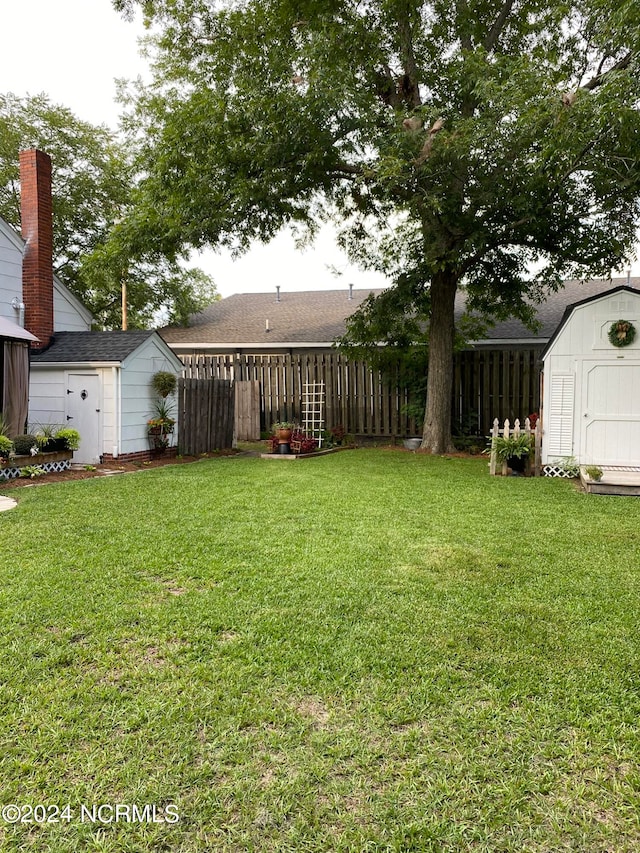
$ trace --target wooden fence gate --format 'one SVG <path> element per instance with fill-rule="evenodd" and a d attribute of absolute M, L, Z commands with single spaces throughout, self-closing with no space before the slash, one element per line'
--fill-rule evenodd
<path fill-rule="evenodd" d="M 234 419 L 235 397 L 233 384 L 230 380 L 212 379 L 182 379 L 178 383 L 178 419 L 179 451 L 185 455 L 198 455 L 212 451 L 231 448 L 234 442 Z"/>
<path fill-rule="evenodd" d="M 235 390 L 235 419 L 236 441 L 254 441 L 260 439 L 261 396 L 259 380 L 239 381 L 234 382 Z"/>

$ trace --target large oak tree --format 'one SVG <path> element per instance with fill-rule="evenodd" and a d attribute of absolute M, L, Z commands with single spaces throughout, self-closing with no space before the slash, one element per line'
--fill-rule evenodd
<path fill-rule="evenodd" d="M 438 454 L 450 444 L 454 300 L 458 287 L 465 286 L 469 305 L 491 315 L 530 316 L 530 301 L 568 277 L 605 275 L 628 256 L 635 237 L 639 187 L 640 12 L 629 0 L 583 0 L 579 2 L 528 0 L 227 0 L 113 0 L 124 14 L 141 5 L 155 45 L 155 84 L 138 94 L 132 125 L 145 134 L 142 164 L 145 174 L 137 209 L 148 235 L 159 245 L 227 245 L 242 251 L 255 239 L 268 240 L 286 223 L 312 231 L 326 218 L 339 223 L 340 239 L 357 263 L 386 272 L 397 293 L 386 304 L 429 317 L 429 363 L 423 447 Z"/>

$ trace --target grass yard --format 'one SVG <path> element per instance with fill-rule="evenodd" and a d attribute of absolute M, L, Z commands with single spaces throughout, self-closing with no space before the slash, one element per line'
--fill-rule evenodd
<path fill-rule="evenodd" d="M 0 851 L 192 852 L 197 851 L 444 851 L 621 853 L 640 850 L 640 500 L 583 495 L 568 481 L 488 477 L 486 459 L 438 458 L 380 450 L 358 450 L 292 464 L 237 457 L 65 484 L 19 489 L 19 508 L 0 515 L 0 739 L 1 802 L 48 809 L 20 814 L 25 823 L 0 822 Z M 130 810 L 156 804 L 156 822 Z"/>

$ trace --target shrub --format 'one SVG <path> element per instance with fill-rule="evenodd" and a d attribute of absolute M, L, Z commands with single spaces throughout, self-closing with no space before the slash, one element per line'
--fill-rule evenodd
<path fill-rule="evenodd" d="M 41 466 L 37 465 L 33 465 L 29 466 L 25 466 L 20 469 L 20 477 L 33 479 L 41 476 L 45 474 L 45 470 Z"/>
<path fill-rule="evenodd" d="M 552 464 L 564 473 L 567 477 L 576 478 L 580 476 L 580 466 L 574 457 L 571 456 L 560 460 L 555 460 Z"/>
<path fill-rule="evenodd" d="M 7 458 L 14 449 L 13 443 L 7 436 L 0 434 L 0 457 Z"/>
<path fill-rule="evenodd" d="M 67 450 L 74 451 L 79 448 L 80 440 L 80 434 L 76 429 L 70 428 L 65 428 L 58 430 L 55 436 L 56 440 L 64 440 Z"/>
<path fill-rule="evenodd" d="M 300 430 L 296 430 L 292 433 L 291 442 L 300 441 L 300 453 L 310 453 L 317 449 L 318 445 L 318 441 L 314 438 L 306 434 Z"/>
<path fill-rule="evenodd" d="M 14 451 L 18 455 L 36 455 L 32 452 L 34 447 L 37 453 L 39 449 L 37 437 L 32 434 L 22 434 L 24 435 L 15 436 L 13 440 Z"/>

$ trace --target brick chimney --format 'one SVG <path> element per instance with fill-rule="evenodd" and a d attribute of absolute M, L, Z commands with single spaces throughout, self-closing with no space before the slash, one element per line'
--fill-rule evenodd
<path fill-rule="evenodd" d="M 22 299 L 25 305 L 25 328 L 40 340 L 31 345 L 38 350 L 49 345 L 54 329 L 53 304 L 53 234 L 51 176 L 51 159 L 47 154 L 35 148 L 20 152 L 21 214 L 22 235 L 26 244 L 23 258 L 22 277 Z"/>

